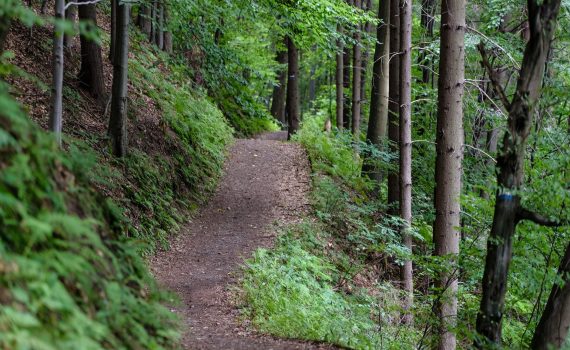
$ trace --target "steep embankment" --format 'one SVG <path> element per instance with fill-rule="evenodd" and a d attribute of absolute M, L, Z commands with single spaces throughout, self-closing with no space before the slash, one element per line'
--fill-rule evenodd
<path fill-rule="evenodd" d="M 79 67 L 79 40 L 66 52 L 66 70 L 64 92 L 64 132 L 65 150 L 58 150 L 51 136 L 41 129 L 47 125 L 50 97 L 51 27 L 28 28 L 14 22 L 5 47 L 14 53 L 9 67 L 3 66 L 10 88 L 2 82 L 0 91 L 0 348 L 67 349 L 159 349 L 172 347 L 177 337 L 178 327 L 173 314 L 160 304 L 166 298 L 156 286 L 141 256 L 166 242 L 168 237 L 178 229 L 178 225 L 216 186 L 232 131 L 221 112 L 205 95 L 191 86 L 187 67 L 170 63 L 166 56 L 147 45 L 137 33 L 133 33 L 131 44 L 129 100 L 129 156 L 124 159 L 110 157 L 105 131 L 108 119 L 105 107 L 97 104 L 78 84 L 76 77 Z M 105 59 L 106 85 L 110 87 L 110 66 Z M 103 38 L 103 53 L 108 52 Z M 9 94 L 16 97 L 21 105 L 12 99 Z"/>

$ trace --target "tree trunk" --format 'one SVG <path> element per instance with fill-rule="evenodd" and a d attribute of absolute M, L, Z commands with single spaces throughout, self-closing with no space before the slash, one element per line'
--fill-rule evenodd
<path fill-rule="evenodd" d="M 104 81 L 102 55 L 100 46 L 95 41 L 91 40 L 83 35 L 80 35 L 81 51 L 81 65 L 78 77 L 81 86 L 89 91 L 92 96 L 103 106 L 106 102 L 105 85 Z M 88 22 L 95 27 L 97 27 L 96 6 L 93 4 L 78 6 L 79 19 Z"/>
<path fill-rule="evenodd" d="M 280 70 L 278 73 L 278 85 L 274 86 L 272 100 L 271 109 L 271 114 L 283 125 L 287 124 L 285 112 L 285 107 L 287 92 L 287 73 L 288 53 L 287 48 L 283 48 L 277 50 L 277 61 L 281 66 Z"/>
<path fill-rule="evenodd" d="M 152 3 L 150 21 L 150 22 L 149 42 L 154 44 L 156 39 L 157 19 L 157 9 L 158 4 L 157 0 L 153 0 Z"/>
<path fill-rule="evenodd" d="M 436 141 L 435 204 L 436 217 L 433 234 L 435 255 L 446 261 L 439 273 L 436 284 L 440 294 L 435 308 L 439 319 L 439 329 L 438 350 L 455 350 L 456 346 L 455 330 L 457 315 L 458 267 L 457 257 L 459 253 L 460 231 L 460 209 L 461 181 L 464 137 L 463 128 L 464 51 L 465 17 L 465 0 L 442 0 L 442 9 L 440 49 L 440 61 L 438 85 L 438 109 Z"/>
<path fill-rule="evenodd" d="M 411 35 L 412 13 L 412 4 L 411 0 L 401 0 L 400 25 L 400 121 L 400 141 L 400 215 L 406 226 L 402 228 L 403 244 L 412 252 L 412 239 L 408 232 L 411 226 L 412 218 L 412 185 L 411 162 L 412 158 L 411 121 Z M 406 293 L 403 304 L 404 313 L 403 322 L 409 324 L 414 320 L 410 310 L 413 302 L 413 287 L 412 264 L 412 260 L 405 260 L 401 270 L 401 276 L 403 287 Z"/>
<path fill-rule="evenodd" d="M 360 130 L 360 121 L 361 117 L 360 112 L 361 97 L 360 93 L 362 68 L 361 65 L 361 52 L 360 41 L 361 37 L 360 28 L 357 27 L 354 34 L 355 43 L 353 47 L 353 66 L 352 97 L 352 121 L 351 125 L 353 137 L 355 140 L 359 140 Z M 360 8 L 361 4 L 361 0 L 355 0 L 353 5 L 357 8 Z"/>
<path fill-rule="evenodd" d="M 158 5 L 156 17 L 157 17 L 157 29 L 155 35 L 156 35 L 155 42 L 159 49 L 161 50 L 163 49 L 164 39 L 164 5 L 162 1 L 159 1 L 157 7 Z"/>
<path fill-rule="evenodd" d="M 142 32 L 145 36 L 150 37 L 151 29 L 152 25 L 151 20 L 151 6 L 145 5 L 141 5 L 139 15 L 139 25 Z"/>
<path fill-rule="evenodd" d="M 386 136 L 388 115 L 389 73 L 390 30 L 389 26 L 390 14 L 390 5 L 389 1 L 381 1 L 379 6 L 378 17 L 381 22 L 377 25 L 377 39 L 375 47 L 374 60 L 372 78 L 372 84 L 370 111 L 367 134 L 367 141 L 372 144 L 377 146 L 381 145 L 382 139 Z M 365 162 L 363 166 L 363 172 L 378 182 L 381 180 L 381 174 L 379 170 L 369 162 Z"/>
<path fill-rule="evenodd" d="M 164 25 L 167 27 L 164 33 L 164 41 L 163 50 L 168 53 L 171 54 L 173 51 L 173 45 L 172 38 L 173 40 L 172 34 L 169 28 L 168 29 L 169 13 L 168 8 L 165 4 L 164 13 Z"/>
<path fill-rule="evenodd" d="M 129 39 L 128 33 L 129 19 L 129 9 L 130 5 L 127 3 L 123 3 L 117 5 L 117 37 L 116 58 L 113 67 L 113 80 L 112 93 L 111 114 L 109 124 L 109 134 L 111 138 L 113 149 L 113 153 L 118 157 L 124 157 L 127 153 L 127 104 L 128 82 L 128 61 Z"/>
<path fill-rule="evenodd" d="M 365 44 L 364 49 L 365 49 L 362 54 L 361 65 L 362 69 L 361 70 L 361 80 L 360 89 L 361 101 L 365 101 L 366 97 L 366 85 L 367 73 L 369 54 L 369 46 Z M 366 11 L 370 11 L 372 7 L 371 0 L 362 0 L 362 9 Z M 372 30 L 372 23 L 366 22 L 364 26 L 364 31 L 367 36 L 371 36 Z M 362 106 L 361 109 L 362 112 Z"/>
<path fill-rule="evenodd" d="M 73 5 L 69 6 L 65 12 L 65 17 L 67 22 L 72 22 L 75 27 L 75 23 L 77 8 L 77 6 Z M 73 46 L 74 36 L 75 35 L 67 34 L 67 32 L 64 36 L 64 40 L 63 44 L 65 49 L 69 49 Z"/>
<path fill-rule="evenodd" d="M 343 128 L 344 100 L 344 73 L 343 75 L 344 65 L 343 44 L 340 39 L 337 44 L 336 63 L 336 72 L 335 76 L 336 90 L 336 124 L 338 129 L 340 130 Z M 341 34 L 343 33 L 343 29 L 341 25 L 337 25 L 337 31 Z"/>
<path fill-rule="evenodd" d="M 569 332 L 570 324 L 570 244 L 568 244 L 565 254 L 561 261 L 558 272 L 561 283 L 555 282 L 552 289 L 547 303 L 533 337 L 531 349 L 536 350 L 561 349 L 564 344 Z"/>
<path fill-rule="evenodd" d="M 390 0 L 390 35 L 389 84 L 389 107 L 388 134 L 390 142 L 390 152 L 399 154 L 399 115 L 400 93 L 400 81 L 399 77 L 400 73 L 400 48 L 400 13 L 399 0 Z M 399 215 L 400 191 L 399 178 L 398 171 L 391 171 L 388 175 L 388 196 L 389 214 L 394 215 Z"/>
<path fill-rule="evenodd" d="M 53 71 L 52 94 L 52 103 L 49 121 L 49 128 L 54 134 L 57 142 L 60 147 L 62 144 L 62 136 L 63 90 L 64 61 L 63 48 L 63 40 L 64 34 L 58 30 L 57 24 L 54 30 L 53 55 Z M 55 20 L 64 20 L 65 4 L 65 0 L 55 0 L 54 14 Z"/>
<path fill-rule="evenodd" d="M 487 254 L 482 286 L 482 297 L 476 327 L 477 331 L 482 337 L 477 338 L 475 344 L 479 348 L 486 348 L 490 346 L 501 346 L 501 327 L 507 283 L 508 270 L 512 255 L 512 241 L 518 221 L 526 219 L 545 225 L 554 225 L 552 222 L 522 208 L 519 190 L 523 184 L 526 142 L 531 130 L 533 115 L 533 108 L 539 98 L 543 80 L 545 65 L 555 30 L 561 0 L 545 0 L 540 3 L 528 0 L 528 11 L 530 38 L 526 46 L 515 92 L 510 103 L 501 87 L 495 84 L 495 88 L 508 111 L 508 126 L 497 162 L 497 181 L 498 187 L 493 222 L 487 245 Z M 483 61 L 493 81 L 493 74 L 483 46 L 479 45 L 483 56 Z"/>
<path fill-rule="evenodd" d="M 351 84 L 351 66 L 352 58 L 351 54 L 352 52 L 351 48 L 344 44 L 343 63 L 344 61 L 343 74 L 344 94 L 343 99 L 344 103 L 343 108 L 343 129 L 350 129 L 351 113 L 351 98 L 348 96 Z M 353 5 L 353 0 L 347 0 L 347 5 Z M 349 32 L 351 28 L 347 28 L 347 32 Z"/>
<path fill-rule="evenodd" d="M 421 25 L 425 32 L 426 39 L 420 44 L 420 48 L 419 63 L 421 64 L 422 78 L 422 82 L 425 84 L 429 83 L 431 74 L 432 75 L 430 67 L 427 65 L 431 62 L 427 62 L 426 41 L 433 39 L 433 31 L 435 19 L 434 18 L 436 5 L 435 0 L 422 0 L 421 11 Z"/>
<path fill-rule="evenodd" d="M 113 63 L 115 58 L 116 48 L 116 44 L 117 40 L 116 36 L 117 28 L 117 2 L 120 0 L 111 0 L 111 20 L 110 43 L 109 55 L 108 59 Z"/>
<path fill-rule="evenodd" d="M 288 139 L 290 139 L 291 135 L 295 134 L 299 128 L 300 116 L 299 80 L 298 82 L 299 72 L 299 55 L 298 50 L 293 40 L 289 37 L 287 38 L 288 56 L 288 77 L 287 86 L 286 107 L 288 122 Z"/>

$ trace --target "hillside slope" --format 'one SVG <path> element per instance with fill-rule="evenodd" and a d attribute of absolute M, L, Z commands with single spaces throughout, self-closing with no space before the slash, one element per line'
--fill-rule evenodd
<path fill-rule="evenodd" d="M 122 160 L 110 156 L 106 132 L 108 112 L 79 87 L 76 75 L 79 69 L 79 41 L 66 52 L 66 72 L 64 84 L 64 151 L 57 148 L 52 137 L 44 131 L 48 119 L 51 73 L 51 28 L 37 26 L 31 29 L 14 22 L 7 40 L 7 50 L 13 52 L 12 58 L 3 64 L 4 72 L 10 72 L 0 94 L 0 267 L 0 348 L 65 349 L 157 349 L 174 347 L 178 335 L 176 318 L 159 303 L 169 297 L 157 288 L 141 257 L 167 244 L 167 239 L 215 187 L 222 169 L 226 148 L 232 140 L 232 129 L 218 108 L 205 94 L 191 85 L 190 74 L 185 66 L 171 63 L 169 58 L 145 43 L 140 34 L 133 30 L 131 43 L 129 101 L 129 156 Z M 110 87 L 110 66 L 105 59 L 106 85 Z M 103 32 L 104 53 L 106 36 Z M 16 96 L 17 102 L 8 95 Z"/>

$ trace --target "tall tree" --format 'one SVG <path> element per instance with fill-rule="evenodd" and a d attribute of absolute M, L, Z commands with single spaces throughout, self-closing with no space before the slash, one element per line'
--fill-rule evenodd
<path fill-rule="evenodd" d="M 158 1 L 156 18 L 157 24 L 156 22 L 157 27 L 155 35 L 156 35 L 155 39 L 155 43 L 158 47 L 158 48 L 162 50 L 163 49 L 164 39 L 164 5 L 165 7 L 164 1 Z"/>
<path fill-rule="evenodd" d="M 69 5 L 65 11 L 65 17 L 67 21 L 72 23 L 75 24 L 76 14 L 77 10 L 77 6 L 75 5 Z M 67 32 L 64 35 L 64 42 L 63 44 L 65 49 L 69 49 L 73 44 L 74 39 L 74 35 Z"/>
<path fill-rule="evenodd" d="M 483 63 L 500 99 L 508 112 L 508 123 L 497 161 L 497 188 L 493 222 L 487 245 L 487 255 L 483 277 L 481 302 L 476 327 L 479 336 L 474 344 L 479 348 L 486 348 L 491 344 L 496 347 L 500 344 L 502 331 L 501 327 L 507 283 L 508 270 L 512 255 L 512 243 L 517 224 L 522 220 L 529 220 L 539 224 L 552 226 L 558 223 L 528 210 L 521 205 L 521 188 L 524 182 L 525 155 L 527 139 L 530 134 L 534 112 L 534 107 L 540 95 L 545 67 L 556 25 L 560 6 L 560 0 L 528 0 L 527 5 L 530 37 L 526 45 L 514 95 L 509 102 L 503 87 L 496 81 L 494 72 L 487 58 L 487 53 L 482 43 L 479 47 L 482 54 Z"/>
<path fill-rule="evenodd" d="M 117 4 L 117 40 L 116 55 L 113 64 L 113 78 L 112 91 L 111 114 L 109 124 L 109 133 L 111 140 L 114 154 L 119 157 L 124 157 L 127 153 L 127 104 L 128 82 L 128 60 L 129 40 L 128 31 L 130 6 L 128 2 L 121 2 Z"/>
<path fill-rule="evenodd" d="M 427 62 L 427 49 L 426 41 L 432 39 L 434 34 L 433 31 L 435 20 L 434 16 L 435 16 L 436 3 L 435 0 L 422 0 L 421 9 L 421 13 L 420 22 L 422 27 L 424 31 L 425 38 L 420 45 L 420 54 L 418 60 L 421 65 L 422 77 L 422 82 L 426 84 L 430 81 L 430 78 L 432 69 L 428 66 L 429 62 Z"/>
<path fill-rule="evenodd" d="M 300 107 L 299 84 L 299 53 L 296 45 L 294 41 L 291 37 L 287 37 L 288 59 L 288 76 L 287 85 L 286 108 L 288 123 L 288 138 L 290 139 L 291 135 L 295 134 L 299 128 L 300 118 Z"/>
<path fill-rule="evenodd" d="M 409 230 L 411 226 L 412 218 L 412 176 L 411 171 L 412 151 L 411 128 L 411 51 L 412 45 L 411 41 L 412 11 L 412 4 L 411 0 L 401 0 L 400 25 L 400 92 L 399 125 L 400 131 L 399 135 L 400 157 L 399 161 L 400 165 L 400 216 L 405 224 L 402 230 L 403 242 L 410 252 L 412 251 L 412 240 Z M 408 259 L 403 264 L 401 271 L 401 277 L 404 291 L 406 292 L 403 305 L 404 313 L 403 321 L 406 323 L 411 323 L 413 319 L 410 309 L 413 302 L 413 286 L 412 261 Z"/>
<path fill-rule="evenodd" d="M 151 29 L 152 25 L 151 20 L 151 15 L 152 7 L 147 3 L 142 3 L 139 8 L 139 12 L 137 22 L 138 20 L 138 25 L 140 28 L 143 34 L 144 34 L 148 37 L 150 37 Z"/>
<path fill-rule="evenodd" d="M 340 38 L 337 43 L 336 64 L 335 84 L 336 86 L 336 125 L 339 130 L 343 129 L 344 105 L 344 53 L 343 55 L 344 47 L 343 43 Z M 343 27 L 339 24 L 337 27 L 337 31 L 342 35 L 343 31 Z"/>
<path fill-rule="evenodd" d="M 560 263 L 558 274 L 560 280 L 555 282 L 552 288 L 549 298 L 533 337 L 531 345 L 531 349 L 537 350 L 560 349 L 564 344 L 568 336 L 570 325 L 570 242 Z"/>
<path fill-rule="evenodd" d="M 287 72 L 288 54 L 287 45 L 285 42 L 285 47 L 278 46 L 276 56 L 277 61 L 280 65 L 280 68 L 278 72 L 278 80 L 277 85 L 274 86 L 272 98 L 272 102 L 270 111 L 274 118 L 276 119 L 284 125 L 287 124 L 285 112 L 285 106 L 287 91 Z"/>
<path fill-rule="evenodd" d="M 400 54 L 399 56 L 400 48 L 400 13 L 399 0 L 390 0 L 390 31 L 389 80 L 389 98 L 388 135 L 390 142 L 390 148 L 392 153 L 399 153 L 399 115 L 400 93 Z M 400 188 L 398 171 L 390 171 L 388 174 L 388 201 L 390 214 L 395 215 L 399 214 L 400 192 Z"/>
<path fill-rule="evenodd" d="M 64 35 L 63 31 L 60 27 L 61 22 L 64 20 L 65 6 L 65 0 L 55 0 L 54 10 L 56 22 L 54 29 L 53 54 L 53 70 L 52 93 L 52 101 L 49 122 L 49 128 L 54 134 L 57 142 L 61 147 L 62 141 L 62 125 L 63 103 L 63 84 L 64 66 L 63 43 L 63 39 Z"/>
<path fill-rule="evenodd" d="M 438 107 L 436 139 L 435 200 L 435 209 L 436 215 L 433 232 L 435 255 L 445 261 L 435 283 L 439 293 L 436 310 L 439 320 L 439 333 L 438 350 L 454 350 L 456 346 L 455 330 L 457 313 L 458 267 L 457 257 L 459 253 L 460 201 L 464 136 L 463 135 L 463 105 L 464 71 L 465 0 L 442 0 L 442 11 L 440 35 L 440 60 L 438 86 Z"/>
<path fill-rule="evenodd" d="M 103 63 L 102 59 L 101 48 L 97 42 L 84 35 L 80 35 L 81 51 L 81 66 L 78 76 L 81 86 L 87 89 L 90 93 L 101 105 L 105 104 L 106 97 L 103 70 Z M 79 19 L 88 23 L 93 29 L 97 27 L 97 16 L 95 4 L 81 4 L 78 8 Z"/>
<path fill-rule="evenodd" d="M 343 108 L 343 129 L 349 129 L 351 124 L 351 102 L 352 100 L 348 94 L 351 86 L 351 74 L 352 50 L 350 46 L 345 44 L 344 46 L 343 59 L 344 65 L 343 70 L 343 77 L 344 95 L 343 99 L 344 103 Z M 352 6 L 354 4 L 354 0 L 346 0 L 347 4 Z M 345 27 L 348 36 L 349 35 L 351 27 Z"/>
<path fill-rule="evenodd" d="M 115 57 L 116 49 L 117 35 L 116 37 L 117 27 L 117 2 L 120 0 L 111 0 L 111 13 L 110 44 L 109 55 L 108 57 L 109 61 L 113 62 Z"/>
<path fill-rule="evenodd" d="M 378 16 L 380 22 L 377 27 L 377 37 L 375 47 L 374 60 L 372 76 L 372 85 L 370 111 L 367 134 L 366 138 L 369 143 L 379 146 L 386 135 L 388 123 L 389 65 L 389 61 L 390 47 L 389 43 L 390 37 L 389 23 L 390 11 L 390 1 L 386 0 L 381 0 L 379 5 Z M 367 173 L 369 177 L 377 181 L 381 181 L 381 175 L 379 170 L 368 162 L 363 165 L 363 173 Z"/>
<path fill-rule="evenodd" d="M 352 97 L 352 119 L 351 128 L 354 139 L 359 141 L 361 112 L 360 113 L 361 101 L 361 83 L 362 69 L 361 64 L 362 62 L 360 41 L 361 37 L 360 26 L 357 26 L 354 33 L 353 58 L 353 64 Z M 361 7 L 361 0 L 354 0 L 354 5 L 357 9 Z"/>

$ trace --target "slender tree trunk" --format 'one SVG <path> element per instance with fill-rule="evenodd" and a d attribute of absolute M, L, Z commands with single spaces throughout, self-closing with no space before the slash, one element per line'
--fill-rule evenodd
<path fill-rule="evenodd" d="M 278 74 L 278 85 L 274 86 L 273 93 L 271 108 L 271 114 L 283 125 L 287 124 L 285 112 L 286 99 L 287 93 L 287 74 L 288 52 L 286 47 L 277 50 L 277 61 L 281 66 L 280 70 Z"/>
<path fill-rule="evenodd" d="M 170 16 L 169 17 L 168 5 L 167 7 L 165 3 L 164 12 L 164 21 L 166 28 L 166 29 L 164 33 L 164 45 L 163 50 L 170 54 L 173 52 L 173 41 L 172 33 L 168 27 L 169 20 Z"/>
<path fill-rule="evenodd" d="M 435 19 L 434 20 L 436 4 L 434 0 L 422 0 L 421 15 L 421 25 L 424 29 L 426 38 L 424 38 L 424 41 L 431 40 L 433 37 L 433 31 Z M 422 82 L 426 84 L 430 82 L 431 70 L 429 66 L 427 66 L 431 63 L 427 61 L 426 43 L 422 41 L 420 48 L 419 63 L 421 64 L 422 78 Z"/>
<path fill-rule="evenodd" d="M 139 25 L 143 34 L 148 37 L 150 37 L 151 29 L 152 25 L 151 20 L 151 10 L 152 10 L 151 6 L 147 5 L 141 5 L 140 9 L 139 18 Z"/>
<path fill-rule="evenodd" d="M 400 94 L 400 48 L 400 13 L 399 0 L 390 0 L 390 42 L 389 73 L 389 106 L 388 134 L 391 147 L 391 152 L 399 154 L 399 116 Z M 400 204 L 400 188 L 398 171 L 391 171 L 388 175 L 388 194 L 389 214 L 398 216 Z"/>
<path fill-rule="evenodd" d="M 116 36 L 117 28 L 117 2 L 120 0 L 111 0 L 111 21 L 110 42 L 110 46 L 108 59 L 113 63 L 115 58 L 116 48 L 116 44 L 117 40 Z"/>
<path fill-rule="evenodd" d="M 340 39 L 337 44 L 336 63 L 336 72 L 335 76 L 336 90 L 336 124 L 338 129 L 340 130 L 343 128 L 344 104 L 344 73 L 343 75 L 344 65 L 343 44 Z M 337 25 L 337 31 L 341 34 L 343 33 L 343 29 L 341 25 Z"/>
<path fill-rule="evenodd" d="M 402 230 L 403 240 L 404 245 L 412 252 L 412 239 L 408 231 L 410 230 L 412 219 L 412 177 L 411 171 L 412 151 L 411 128 L 411 35 L 412 13 L 412 4 L 411 0 L 401 0 L 400 25 L 400 113 L 400 143 L 400 215 L 405 224 Z M 403 322 L 409 324 L 414 320 L 410 310 L 413 302 L 413 287 L 412 264 L 412 260 L 406 260 L 403 264 L 401 272 L 403 287 L 406 293 L 403 305 L 404 311 Z"/>
<path fill-rule="evenodd" d="M 64 61 L 63 48 L 63 40 L 64 34 L 58 30 L 57 24 L 54 30 L 53 55 L 53 71 L 52 94 L 52 103 L 49 121 L 49 128 L 54 134 L 57 142 L 60 147 L 62 144 L 62 136 L 63 90 Z M 65 0 L 55 0 L 55 6 L 54 11 L 56 20 L 64 20 L 65 4 Z"/>
<path fill-rule="evenodd" d="M 81 50 L 81 65 L 78 77 L 81 86 L 88 90 L 93 97 L 102 105 L 106 103 L 106 98 L 101 47 L 95 41 L 91 40 L 83 35 L 80 36 Z M 97 28 L 97 23 L 96 8 L 94 4 L 78 6 L 79 19 L 83 21 L 87 21 Z"/>
<path fill-rule="evenodd" d="M 157 11 L 158 11 L 156 16 L 157 18 L 157 26 L 155 42 L 159 49 L 161 50 L 163 49 L 164 39 L 164 6 L 163 1 L 159 1 L 157 7 L 158 5 Z"/>
<path fill-rule="evenodd" d="M 73 5 L 68 7 L 68 8 L 65 12 L 65 17 L 68 22 L 72 22 L 75 27 L 75 23 L 77 8 L 77 6 Z M 67 32 L 64 36 L 64 42 L 63 44 L 65 49 L 68 49 L 73 46 L 74 36 L 75 35 L 67 34 Z"/>
<path fill-rule="evenodd" d="M 352 133 L 355 140 L 359 140 L 360 130 L 360 120 L 361 116 L 360 109 L 361 99 L 360 90 L 361 84 L 360 84 L 362 72 L 361 61 L 361 52 L 360 41 L 361 37 L 360 28 L 357 27 L 354 34 L 355 43 L 353 47 L 353 60 L 352 103 L 352 124 L 351 122 Z M 355 0 L 353 5 L 357 8 L 360 8 L 361 4 L 361 0 Z"/>
<path fill-rule="evenodd" d="M 372 81 L 371 101 L 367 135 L 367 141 L 372 144 L 379 146 L 386 135 L 388 123 L 389 66 L 390 36 L 389 20 L 390 14 L 390 1 L 381 1 L 379 5 L 378 17 L 381 22 L 377 25 L 377 41 L 375 47 Z M 379 182 L 381 178 L 380 170 L 366 161 L 363 166 L 363 173 L 367 173 L 370 178 Z"/>
<path fill-rule="evenodd" d="M 361 77 L 360 81 L 361 81 L 360 89 L 361 101 L 366 101 L 366 84 L 368 63 L 369 55 L 370 55 L 369 50 L 369 45 L 365 45 L 364 50 L 362 54 L 361 65 L 362 69 L 361 70 Z M 371 11 L 372 6 L 371 0 L 362 0 L 362 9 L 366 11 Z M 372 32 L 372 23 L 366 22 L 364 26 L 364 31 L 368 37 Z M 362 106 L 361 111 L 362 113 Z"/>
<path fill-rule="evenodd" d="M 343 125 L 344 129 L 350 129 L 351 121 L 351 110 L 352 112 L 351 103 L 352 100 L 349 95 L 351 84 L 351 75 L 352 49 L 348 45 L 344 45 L 344 49 L 343 60 L 344 64 L 343 71 L 344 96 L 343 98 L 344 102 L 343 109 L 344 114 L 343 117 Z M 348 5 L 353 5 L 353 0 L 346 0 Z M 350 28 L 345 28 L 348 34 L 350 32 Z"/>
<path fill-rule="evenodd" d="M 299 79 L 298 81 L 299 73 L 299 55 L 298 50 L 293 40 L 289 37 L 287 38 L 288 56 L 288 77 L 287 86 L 286 107 L 288 122 L 288 139 L 290 139 L 291 135 L 295 134 L 299 128 L 300 114 Z"/>
<path fill-rule="evenodd" d="M 463 128 L 464 51 L 465 15 L 465 0 L 442 0 L 442 9 L 440 49 L 440 61 L 438 85 L 438 104 L 435 182 L 436 180 L 435 203 L 436 218 L 433 231 L 435 250 L 435 255 L 447 261 L 442 268 L 436 281 L 436 285 L 440 293 L 436 309 L 439 320 L 439 329 L 438 350 L 455 350 L 456 346 L 455 330 L 457 315 L 458 268 L 457 257 L 459 253 L 460 232 L 460 207 L 461 181 L 464 139 Z"/>
<path fill-rule="evenodd" d="M 149 38 L 149 42 L 151 43 L 155 43 L 156 36 L 157 18 L 157 12 L 158 0 L 153 0 L 152 3 L 150 21 L 150 29 L 151 27 Z"/>
<path fill-rule="evenodd" d="M 525 49 L 516 89 L 510 104 L 500 86 L 494 86 L 508 111 L 508 126 L 497 162 L 497 190 L 493 222 L 487 245 L 487 254 L 482 286 L 482 297 L 476 327 L 477 331 L 482 337 L 477 338 L 475 344 L 479 348 L 486 348 L 490 345 L 499 347 L 501 340 L 501 327 L 509 266 L 512 256 L 512 241 L 517 223 L 521 220 L 530 220 L 543 225 L 555 225 L 555 223 L 521 207 L 520 189 L 523 184 L 526 142 L 531 130 L 533 115 L 533 108 L 540 95 L 546 61 L 549 53 L 560 7 L 560 0 L 546 0 L 539 3 L 534 0 L 528 0 L 529 31 L 530 37 Z M 480 44 L 480 50 L 483 55 L 483 61 L 493 81 L 493 75 L 484 47 Z"/>
<path fill-rule="evenodd" d="M 109 134 L 111 138 L 114 154 L 119 157 L 124 157 L 127 153 L 127 111 L 128 77 L 128 61 L 129 39 L 128 33 L 129 19 L 129 9 L 130 5 L 127 3 L 123 3 L 117 5 L 117 36 L 116 59 L 114 60 L 113 71 L 112 101 L 111 106 L 111 115 L 109 123 Z"/>
<path fill-rule="evenodd" d="M 557 281 L 553 286 L 548 300 L 538 325 L 535 331 L 531 346 L 531 349 L 536 350 L 561 349 L 564 344 L 568 336 L 570 325 L 570 244 L 568 244 L 565 254 L 560 263 L 558 274 L 560 282 Z"/>

